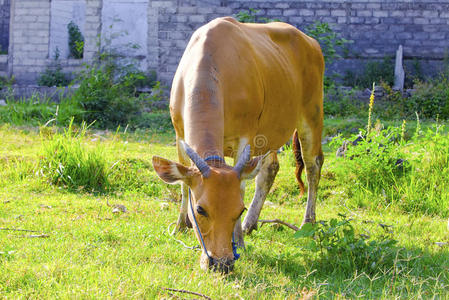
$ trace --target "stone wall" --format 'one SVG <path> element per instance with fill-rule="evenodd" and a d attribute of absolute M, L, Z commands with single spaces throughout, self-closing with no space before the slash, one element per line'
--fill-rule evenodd
<path fill-rule="evenodd" d="M 380 59 L 387 55 L 393 56 L 398 46 L 403 45 L 405 58 L 423 60 L 427 69 L 440 65 L 449 47 L 449 0 L 399 0 L 395 1 L 375 0 L 312 0 L 298 1 L 276 0 L 74 0 L 53 0 L 53 2 L 85 2 L 85 23 L 79 25 L 85 37 L 85 51 L 83 61 L 67 60 L 62 62 L 66 71 L 76 70 L 81 63 L 91 61 L 98 49 L 98 35 L 107 36 L 115 13 L 123 21 L 117 23 L 119 30 L 125 29 L 133 31 L 118 42 L 140 44 L 140 49 L 131 55 L 138 59 L 141 69 L 154 69 L 165 84 L 170 84 L 182 54 L 192 33 L 199 27 L 216 17 L 234 15 L 242 10 L 257 9 L 259 16 L 280 19 L 302 29 L 316 21 L 328 22 L 334 30 L 353 41 L 344 60 L 329 68 L 343 74 L 345 69 L 360 68 L 361 62 L 373 59 Z M 52 46 L 50 0 L 0 0 L 11 1 L 12 20 L 11 39 L 13 53 L 8 54 L 10 71 L 19 81 L 32 82 L 51 62 Z"/>
<path fill-rule="evenodd" d="M 0 54 L 4 52 L 7 52 L 9 44 L 9 33 L 10 11 L 10 0 L 0 0 Z"/>

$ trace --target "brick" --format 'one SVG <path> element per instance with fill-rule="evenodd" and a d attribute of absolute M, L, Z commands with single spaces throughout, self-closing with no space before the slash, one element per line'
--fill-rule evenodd
<path fill-rule="evenodd" d="M 366 6 L 366 8 L 370 9 L 374 9 L 377 10 L 381 8 L 381 4 L 379 3 L 367 3 Z"/>
<path fill-rule="evenodd" d="M 447 12 L 440 12 L 440 18 L 449 18 L 449 11 L 445 11 Z"/>
<path fill-rule="evenodd" d="M 444 32 L 434 32 L 436 33 L 431 33 L 430 35 L 430 39 L 432 40 L 436 40 L 445 39 L 446 33 Z"/>
<path fill-rule="evenodd" d="M 388 17 L 388 15 L 389 15 L 387 11 L 375 10 L 373 12 L 373 16 L 376 17 Z"/>
<path fill-rule="evenodd" d="M 347 18 L 345 17 L 338 17 L 337 19 L 337 23 L 340 24 L 346 24 L 347 22 Z"/>
<path fill-rule="evenodd" d="M 277 8 L 286 9 L 290 7 L 291 6 L 287 3 L 276 3 L 274 7 Z"/>
<path fill-rule="evenodd" d="M 316 10 L 315 12 L 316 16 L 330 16 L 331 13 L 330 10 L 320 9 L 321 10 Z"/>
<path fill-rule="evenodd" d="M 426 32 L 437 32 L 440 28 L 440 26 L 432 25 L 423 25 L 423 31 Z"/>
<path fill-rule="evenodd" d="M 331 12 L 331 16 L 335 16 L 339 17 L 346 16 L 346 11 L 344 10 L 332 10 Z"/>
<path fill-rule="evenodd" d="M 391 11 L 390 14 L 391 17 L 405 17 L 405 12 L 403 11 Z"/>
<path fill-rule="evenodd" d="M 433 18 L 438 17 L 438 11 L 435 11 L 426 10 L 422 11 L 422 16 L 426 18 Z"/>
<path fill-rule="evenodd" d="M 414 24 L 424 25 L 425 24 L 429 24 L 429 20 L 425 18 L 414 18 Z"/>
<path fill-rule="evenodd" d="M 280 9 L 267 9 L 266 12 L 267 15 L 270 16 L 281 16 L 282 14 L 282 10 Z"/>
<path fill-rule="evenodd" d="M 189 16 L 189 18 L 190 23 L 191 22 L 198 23 L 205 23 L 206 19 L 204 15 L 193 15 Z"/>
<path fill-rule="evenodd" d="M 371 17 L 373 13 L 371 10 L 359 10 L 361 11 L 357 11 L 357 16 L 362 17 Z"/>
<path fill-rule="evenodd" d="M 349 20 L 350 23 L 355 24 L 363 24 L 365 20 L 365 18 L 361 17 L 350 17 Z"/>
<path fill-rule="evenodd" d="M 299 14 L 299 13 L 298 9 L 286 9 L 285 11 L 284 9 L 283 16 L 289 17 L 287 16 L 298 16 Z"/>
<path fill-rule="evenodd" d="M 182 7 L 178 7 L 178 13 L 181 14 L 192 14 L 197 12 L 197 8 L 196 7 L 192 7 L 180 6 Z"/>
<path fill-rule="evenodd" d="M 398 33 L 395 35 L 396 39 L 410 39 L 412 38 L 412 34 L 408 32 L 400 32 L 402 33 Z"/>

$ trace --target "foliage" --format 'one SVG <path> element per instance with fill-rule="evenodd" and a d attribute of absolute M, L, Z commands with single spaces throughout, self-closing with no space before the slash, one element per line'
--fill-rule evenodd
<path fill-rule="evenodd" d="M 345 39 L 339 34 L 333 30 L 329 24 L 321 21 L 317 21 L 305 28 L 305 33 L 308 35 L 318 41 L 321 47 L 326 65 L 333 63 L 336 60 L 342 58 L 338 51 L 344 51 L 347 44 L 352 42 L 352 41 Z"/>
<path fill-rule="evenodd" d="M 90 148 L 83 144 L 83 138 L 85 137 L 88 126 L 83 122 L 80 129 L 76 129 L 72 121 L 63 134 L 55 133 L 49 137 L 42 136 L 42 158 L 40 162 L 41 166 L 39 172 L 50 183 L 54 185 L 66 187 L 71 190 L 83 190 L 91 192 L 98 192 L 106 190 L 108 186 L 108 180 L 107 175 L 108 171 L 103 147 L 99 144 L 92 148 Z"/>
<path fill-rule="evenodd" d="M 345 117 L 363 114 L 365 111 L 366 104 L 355 97 L 353 90 L 347 91 L 341 89 L 333 86 L 326 89 L 323 106 L 325 115 L 335 117 Z"/>
<path fill-rule="evenodd" d="M 84 38 L 78 26 L 72 21 L 67 25 L 68 35 L 68 42 L 70 57 L 72 57 L 76 59 L 80 59 L 83 58 L 84 46 Z"/>
<path fill-rule="evenodd" d="M 394 82 L 394 64 L 391 57 L 386 56 L 382 61 L 370 61 L 365 65 L 363 69 L 360 73 L 356 73 L 351 71 L 347 71 L 343 79 L 343 84 L 346 86 L 366 88 L 369 88 L 373 82 L 379 83 L 380 82 L 385 82 L 391 86 Z"/>
<path fill-rule="evenodd" d="M 243 10 L 238 12 L 235 16 L 238 21 L 244 23 L 265 23 L 278 22 L 281 20 L 277 19 L 272 19 L 264 17 L 261 17 L 256 14 L 260 11 L 252 8 L 249 8 L 249 10 Z"/>
<path fill-rule="evenodd" d="M 0 90 L 11 87 L 11 86 L 14 82 L 15 81 L 14 77 L 9 78 L 7 77 L 0 76 Z"/>
<path fill-rule="evenodd" d="M 415 91 L 407 102 L 407 107 L 408 111 L 414 111 L 419 112 L 422 117 L 434 119 L 438 118 L 445 119 L 449 119 L 449 74 L 442 73 L 435 78 L 426 82 L 416 82 L 415 87 Z"/>
<path fill-rule="evenodd" d="M 394 245 L 398 242 L 392 238 L 391 233 L 386 232 L 381 236 L 379 240 L 373 239 L 364 234 L 357 234 L 355 229 L 351 222 L 352 220 L 340 214 L 340 219 L 333 218 L 329 221 L 321 221 L 314 224 L 308 223 L 303 225 L 301 229 L 296 232 L 294 236 L 297 238 L 305 238 L 309 240 L 303 247 L 312 252 L 308 255 L 315 255 L 319 256 L 321 264 L 325 264 L 329 269 L 337 269 L 348 274 L 352 274 L 355 270 L 359 273 L 364 273 L 373 275 L 384 270 L 391 270 L 396 260 L 403 258 L 403 253 Z M 389 229 L 385 225 L 384 228 Z"/>
<path fill-rule="evenodd" d="M 47 67 L 45 71 L 38 76 L 37 82 L 39 86 L 46 86 L 50 87 L 57 86 L 55 87 L 67 86 L 70 82 L 70 80 L 66 74 L 62 72 L 62 70 L 61 66 L 57 65 L 55 66 Z"/>
<path fill-rule="evenodd" d="M 72 97 L 73 101 L 80 104 L 85 112 L 83 116 L 84 120 L 90 123 L 95 121 L 97 126 L 101 128 L 115 128 L 120 125 L 125 127 L 133 117 L 134 118 L 140 110 L 141 104 L 134 96 L 131 85 L 125 85 L 124 83 L 115 81 L 113 72 L 98 64 L 94 64 L 85 68 L 78 77 L 79 87 L 74 93 Z"/>
<path fill-rule="evenodd" d="M 405 123 L 400 127 L 390 127 L 385 130 L 379 120 L 373 130 L 368 124 L 367 129 L 360 129 L 360 134 L 352 136 L 348 142 L 339 137 L 335 138 L 331 145 L 335 148 L 342 146 L 339 151 L 344 150 L 344 158 L 337 162 L 335 172 L 338 179 L 347 184 L 346 192 L 357 200 L 353 205 L 360 206 L 366 205 L 383 206 L 388 206 L 393 203 L 408 212 L 418 212 L 449 216 L 449 196 L 447 192 L 449 188 L 449 181 L 444 179 L 449 178 L 449 136 L 442 133 L 443 127 L 437 123 L 422 135 L 418 120 L 416 132 L 408 142 L 405 138 Z"/>

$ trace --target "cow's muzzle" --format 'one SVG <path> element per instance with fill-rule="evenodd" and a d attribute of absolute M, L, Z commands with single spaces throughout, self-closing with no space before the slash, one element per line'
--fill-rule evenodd
<path fill-rule="evenodd" d="M 233 271 L 234 267 L 235 260 L 234 259 L 224 258 L 209 258 L 204 255 L 201 260 L 201 265 L 203 269 L 209 269 L 213 271 L 218 272 L 225 274 L 229 273 L 229 272 Z"/>

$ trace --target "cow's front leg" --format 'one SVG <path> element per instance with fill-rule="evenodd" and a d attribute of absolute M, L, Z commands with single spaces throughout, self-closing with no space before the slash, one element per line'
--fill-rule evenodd
<path fill-rule="evenodd" d="M 237 247 L 244 248 L 245 248 L 244 241 L 244 237 L 242 229 L 241 218 L 242 217 L 239 217 L 235 225 L 234 230 L 234 243 L 235 241 Z M 240 185 L 240 191 L 242 200 L 244 199 L 245 191 L 245 181 L 242 181 Z"/>
<path fill-rule="evenodd" d="M 176 232 L 183 231 L 188 227 L 188 228 L 192 228 L 192 226 L 189 219 L 188 218 L 187 207 L 188 209 L 188 186 L 182 182 L 181 187 L 181 193 L 182 195 L 180 211 L 177 222 L 176 227 Z"/>
<path fill-rule="evenodd" d="M 246 234 L 250 234 L 253 230 L 257 229 L 257 225 L 260 213 L 267 195 L 273 183 L 277 173 L 279 169 L 279 163 L 277 157 L 276 152 L 272 152 L 264 159 L 263 164 L 259 173 L 256 177 L 256 190 L 252 202 L 243 222 L 243 232 Z"/>

